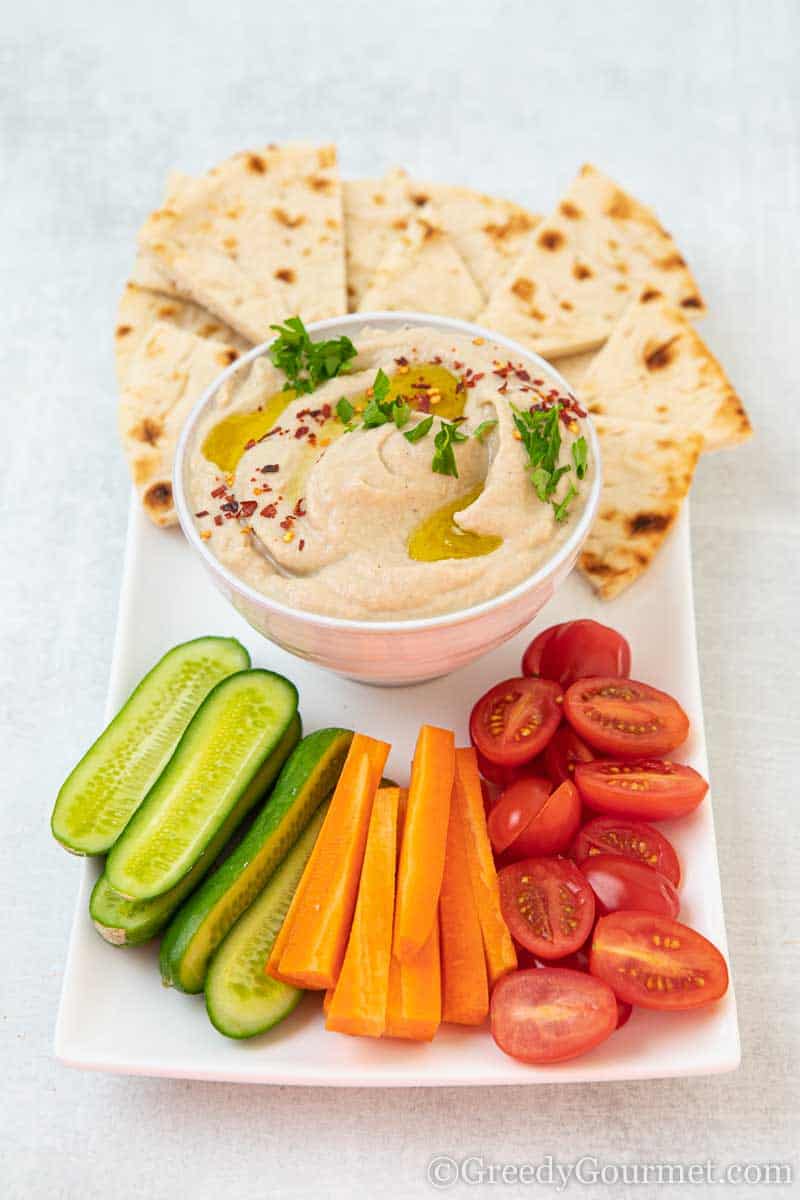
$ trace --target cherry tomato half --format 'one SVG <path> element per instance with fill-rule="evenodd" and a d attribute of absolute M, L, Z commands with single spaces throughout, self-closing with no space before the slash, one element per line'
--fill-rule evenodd
<path fill-rule="evenodd" d="M 619 817 L 597 817 L 588 822 L 580 829 L 574 844 L 572 854 L 579 866 L 584 860 L 597 855 L 616 854 L 656 869 L 677 888 L 681 877 L 680 863 L 673 847 L 666 837 L 650 825 Z"/>
<path fill-rule="evenodd" d="M 536 636 L 527 648 L 523 656 L 521 666 L 523 676 L 541 676 L 541 661 L 544 650 L 548 642 L 563 626 L 559 624 L 548 627 Z"/>
<path fill-rule="evenodd" d="M 590 956 L 590 972 L 610 985 L 617 996 L 631 1004 L 662 1010 L 686 1010 L 705 1006 L 719 999 L 728 988 L 728 970 L 722 955 L 710 941 L 687 926 L 664 916 L 638 911 L 620 911 L 601 917 L 595 928 Z"/>
<path fill-rule="evenodd" d="M 543 807 L 548 799 L 551 787 L 548 779 L 529 777 L 513 783 L 501 793 L 500 797 L 492 809 L 487 822 L 488 833 L 495 853 L 500 854 L 513 844 Z"/>
<path fill-rule="evenodd" d="M 592 620 L 576 620 L 554 628 L 550 637 L 543 641 L 540 657 L 539 675 L 557 681 L 566 689 L 578 679 L 589 677 L 628 677 L 631 667 L 631 653 L 629 644 L 623 636 L 613 629 Z"/>
<path fill-rule="evenodd" d="M 553 960 L 571 953 L 580 947 L 590 933 L 595 913 L 594 893 L 582 873 L 570 860 L 555 858 L 533 858 L 504 867 L 498 874 L 502 913 L 511 934 L 520 945 L 542 959 Z"/>
<path fill-rule="evenodd" d="M 490 762 L 506 767 L 516 767 L 529 762 L 544 748 L 560 723 L 562 714 L 562 691 L 558 684 L 548 680 L 519 677 L 507 680 L 496 685 L 477 701 L 470 716 L 470 737 L 477 751 Z"/>
<path fill-rule="evenodd" d="M 543 759 L 546 773 L 555 787 L 566 780 L 574 781 L 574 770 L 577 763 L 594 761 L 595 755 L 568 724 L 562 724 L 558 729 L 544 751 Z"/>
<path fill-rule="evenodd" d="M 576 788 L 570 781 L 566 781 L 550 793 L 547 781 L 548 791 L 537 810 L 508 847 L 504 857 L 504 863 L 517 861 L 524 858 L 541 857 L 558 854 L 566 850 L 572 841 L 579 826 L 581 814 L 581 801 Z"/>
<path fill-rule="evenodd" d="M 589 973 L 589 953 L 586 944 L 574 953 L 558 960 L 558 967 Z M 517 948 L 518 969 L 534 968 L 541 969 L 550 967 L 550 964 L 538 958 L 521 948 Z M 617 1029 L 622 1028 L 630 1018 L 632 1011 L 632 1005 L 615 996 L 617 1007 Z"/>
<path fill-rule="evenodd" d="M 680 901 L 675 887 L 667 878 L 651 867 L 616 854 L 589 857 L 580 866 L 595 894 L 596 909 L 601 915 L 620 910 L 636 910 L 652 912 L 675 919 L 680 911 Z"/>
<path fill-rule="evenodd" d="M 572 728 L 594 749 L 608 755 L 639 758 L 664 754 L 674 749 L 685 741 L 689 732 L 689 720 L 677 701 L 665 693 L 641 682 L 610 677 L 592 677 L 582 679 L 572 684 L 564 696 L 564 713 Z"/>
<path fill-rule="evenodd" d="M 524 1063 L 540 1064 L 566 1060 L 587 1052 L 606 1039 L 617 1028 L 618 1014 L 613 990 L 599 979 L 585 973 L 557 967 L 546 967 L 538 969 L 516 971 L 501 978 L 492 992 L 490 1014 L 492 1036 L 502 1051 Z"/>
<path fill-rule="evenodd" d="M 492 762 L 476 750 L 476 754 L 479 771 L 483 778 L 501 789 L 508 787 L 519 779 L 527 778 L 533 775 L 544 777 L 546 773 L 539 757 L 525 763 L 519 767 L 507 767 Z"/>
<path fill-rule="evenodd" d="M 575 772 L 575 782 L 585 803 L 594 810 L 615 815 L 653 820 L 679 818 L 694 810 L 700 804 L 708 789 L 707 781 L 690 767 L 665 760 L 647 760 L 637 761 L 596 762 L 577 765 Z"/>

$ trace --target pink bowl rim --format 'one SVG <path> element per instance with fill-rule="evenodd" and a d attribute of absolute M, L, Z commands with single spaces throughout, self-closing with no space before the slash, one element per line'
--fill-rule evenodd
<path fill-rule="evenodd" d="M 187 453 L 198 421 L 221 387 L 238 371 L 267 352 L 275 338 L 271 338 L 248 351 L 222 372 L 200 397 L 185 422 L 176 451 L 173 470 L 173 496 L 181 528 L 188 541 L 213 573 L 221 576 L 238 593 L 263 610 L 313 626 L 364 632 L 410 632 L 432 630 L 471 621 L 513 602 L 548 579 L 582 544 L 594 519 L 602 486 L 602 461 L 596 430 L 590 417 L 583 419 L 595 468 L 593 482 L 576 526 L 562 546 L 531 575 L 513 587 L 477 605 L 428 618 L 374 621 L 335 617 L 294 608 L 272 599 L 245 582 L 218 559 L 200 537 L 192 516 L 184 485 Z M 428 327 L 479 337 L 501 346 L 531 363 L 568 393 L 575 393 L 557 370 L 544 358 L 517 342 L 482 326 L 461 320 L 412 311 L 376 311 L 354 313 L 310 323 L 306 327 L 310 334 L 345 333 L 350 329 L 376 325 Z"/>

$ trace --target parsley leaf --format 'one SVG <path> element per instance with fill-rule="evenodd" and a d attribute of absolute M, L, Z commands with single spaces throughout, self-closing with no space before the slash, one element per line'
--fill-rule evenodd
<path fill-rule="evenodd" d="M 453 423 L 443 421 L 440 429 L 435 436 L 434 441 L 435 450 L 432 461 L 432 470 L 437 473 L 458 478 L 458 471 L 453 446 L 458 443 L 468 441 L 467 437 L 459 431 L 458 427 Z"/>
<path fill-rule="evenodd" d="M 395 400 L 393 407 L 393 419 L 398 429 L 402 429 L 408 422 L 410 418 L 412 409 L 410 405 L 399 400 Z"/>
<path fill-rule="evenodd" d="M 372 386 L 374 400 L 379 404 L 383 403 L 388 395 L 390 390 L 390 383 L 389 379 L 383 370 L 379 368 Z"/>
<path fill-rule="evenodd" d="M 588 465 L 588 446 L 585 438 L 582 436 L 575 440 L 572 446 L 572 457 L 578 479 L 581 480 L 585 477 Z"/>
<path fill-rule="evenodd" d="M 365 429 L 374 428 L 393 421 L 399 430 L 408 423 L 411 415 L 411 406 L 399 398 L 388 400 L 391 386 L 389 378 L 380 368 L 372 386 L 372 395 L 364 411 L 362 424 Z"/>
<path fill-rule="evenodd" d="M 484 436 L 497 426 L 498 422 L 496 419 L 489 419 L 481 422 L 473 432 L 472 436 L 483 442 Z"/>
<path fill-rule="evenodd" d="M 389 407 L 382 404 L 373 396 L 369 401 L 364 410 L 362 421 L 363 428 L 368 429 L 378 427 L 386 423 L 391 420 L 391 412 L 385 410 Z"/>
<path fill-rule="evenodd" d="M 577 490 L 571 482 L 566 494 L 560 503 L 552 502 L 555 518 L 557 522 L 561 523 L 566 520 L 569 514 L 569 505 L 573 498 L 578 495 Z"/>
<path fill-rule="evenodd" d="M 347 425 L 353 417 L 355 410 L 353 406 L 346 397 L 342 397 L 337 403 L 336 408 L 337 417 L 343 425 Z"/>
<path fill-rule="evenodd" d="M 432 415 L 423 419 L 411 429 L 404 433 L 404 437 L 412 444 L 418 442 L 429 433 L 434 419 Z"/>
<path fill-rule="evenodd" d="M 285 390 L 294 390 L 298 395 L 311 393 L 322 383 L 347 371 L 349 362 L 358 354 L 351 340 L 345 336 L 318 342 L 312 341 L 301 319 L 296 316 L 287 319 L 283 325 L 270 325 L 278 335 L 269 350 L 270 357 L 275 366 L 284 371 L 286 378 Z"/>

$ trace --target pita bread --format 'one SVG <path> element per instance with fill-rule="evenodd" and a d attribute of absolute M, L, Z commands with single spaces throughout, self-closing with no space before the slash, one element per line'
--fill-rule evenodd
<path fill-rule="evenodd" d="M 747 439 L 753 433 L 746 412 L 717 360 L 682 313 L 662 300 L 638 301 L 629 308 L 584 376 L 580 388 L 581 401 L 592 414 L 673 424 L 701 435 L 705 451 L 729 447 Z"/>
<path fill-rule="evenodd" d="M 532 239 L 532 232 L 542 217 L 510 201 L 487 195 L 459 186 L 409 181 L 409 192 L 417 207 L 431 205 L 433 215 L 430 219 L 448 235 L 487 300 Z"/>
<path fill-rule="evenodd" d="M 127 383 L 120 399 L 119 416 L 120 431 L 134 483 L 147 513 L 156 525 L 168 526 L 177 523 L 172 494 L 172 471 L 175 449 L 185 418 L 201 394 L 239 355 L 235 347 L 196 335 L 167 322 L 155 323 L 140 344 L 126 368 Z"/>
<path fill-rule="evenodd" d="M 603 344 L 624 309 L 638 294 L 662 295 L 695 317 L 705 310 L 697 285 L 671 237 L 660 227 L 655 214 L 590 165 L 583 167 L 554 212 L 535 229 L 532 242 L 496 289 L 480 319 L 484 324 L 528 344 L 548 358 L 587 351 Z"/>
<path fill-rule="evenodd" d="M 245 338 L 254 343 L 268 339 L 270 325 L 298 313 L 308 323 L 345 311 L 345 282 L 342 198 L 334 147 L 297 144 L 237 154 L 200 178 L 188 181 L 170 203 L 150 216 L 140 234 L 140 245 L 181 296 L 209 310 Z"/>
<path fill-rule="evenodd" d="M 171 283 L 167 276 L 159 269 L 155 259 L 139 248 L 131 275 L 131 282 L 142 288 L 173 296 L 179 296 L 179 292 Z M 178 203 L 178 199 L 183 189 L 192 182 L 192 176 L 173 170 L 168 174 L 162 207 L 168 208 Z"/>
<path fill-rule="evenodd" d="M 583 379 L 597 356 L 597 351 L 592 350 L 566 356 L 552 360 L 552 364 L 555 368 L 564 378 L 574 393 L 578 394 L 581 390 Z"/>
<path fill-rule="evenodd" d="M 619 594 L 648 568 L 675 521 L 690 487 L 703 438 L 680 427 L 598 416 L 595 421 L 602 452 L 603 485 L 597 516 L 579 559 L 579 569 L 602 597 L 609 599 Z"/>
<path fill-rule="evenodd" d="M 464 262 L 445 233 L 424 219 L 414 218 L 407 231 L 399 236 L 390 246 L 376 271 L 370 286 L 360 301 L 363 311 L 399 310 L 410 309 L 469 320 L 475 317 L 482 304 L 482 296 Z"/>
<path fill-rule="evenodd" d="M 402 168 L 393 168 L 381 179 L 363 179 L 343 182 L 343 191 L 347 276 L 347 294 L 349 311 L 357 311 L 364 308 L 362 300 L 388 250 L 409 227 L 417 209 L 410 195 L 410 181 Z"/>
<path fill-rule="evenodd" d="M 127 387 L 132 362 L 136 360 L 137 351 L 156 322 L 167 323 L 203 338 L 214 339 L 243 353 L 251 345 L 204 309 L 186 301 L 143 288 L 131 281 L 126 284 L 119 303 L 115 333 L 115 352 L 118 383 L 121 391 Z"/>

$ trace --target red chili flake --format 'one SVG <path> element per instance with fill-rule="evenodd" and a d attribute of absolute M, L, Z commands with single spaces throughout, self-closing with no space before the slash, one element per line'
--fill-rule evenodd
<path fill-rule="evenodd" d="M 304 507 L 304 499 L 302 496 L 296 503 L 294 507 L 293 512 L 295 516 L 300 517 L 306 515 L 306 511 Z"/>
<path fill-rule="evenodd" d="M 535 386 L 540 387 L 544 385 L 544 380 L 540 379 L 533 379 L 532 381 Z"/>
<path fill-rule="evenodd" d="M 221 506 L 221 511 L 233 514 L 237 513 L 239 510 L 239 503 L 234 499 L 232 499 Z"/>
<path fill-rule="evenodd" d="M 459 379 L 456 385 L 455 391 L 457 394 L 465 390 L 465 385 L 463 379 Z"/>
<path fill-rule="evenodd" d="M 310 445 L 315 446 L 317 443 L 317 437 L 316 433 L 312 431 L 308 436 L 308 441 Z"/>
<path fill-rule="evenodd" d="M 287 515 L 280 523 L 280 527 L 287 531 L 291 529 L 294 519 L 291 515 Z"/>
<path fill-rule="evenodd" d="M 311 408 L 307 407 L 299 411 L 296 415 L 297 419 L 302 419 L 313 414 Z"/>
<path fill-rule="evenodd" d="M 522 368 L 517 368 L 515 371 L 517 378 L 525 382 L 531 382 L 531 377 L 528 371 Z"/>
<path fill-rule="evenodd" d="M 476 373 L 473 377 L 473 381 L 476 383 L 483 378 L 484 378 L 484 374 L 485 373 L 481 372 L 480 373 Z"/>
<path fill-rule="evenodd" d="M 243 518 L 248 519 L 254 514 L 257 508 L 257 501 L 243 501 L 240 506 L 240 514 Z"/>
<path fill-rule="evenodd" d="M 298 546 L 298 550 L 301 551 L 304 549 L 305 543 L 305 539 L 301 538 L 299 541 Z"/>
<path fill-rule="evenodd" d="M 212 497 L 216 499 L 222 497 L 226 494 L 227 490 L 226 485 L 220 485 L 210 493 Z"/>
<path fill-rule="evenodd" d="M 309 431 L 309 427 L 306 425 L 302 425 L 295 430 L 294 436 L 296 439 L 300 439 L 304 437 Z"/>
<path fill-rule="evenodd" d="M 202 518 L 208 516 L 209 514 L 208 510 L 202 510 L 194 514 L 196 518 Z"/>
<path fill-rule="evenodd" d="M 421 395 L 415 397 L 417 411 L 424 413 L 429 413 L 431 410 L 431 404 L 430 400 L 427 396 Z"/>
<path fill-rule="evenodd" d="M 508 389 L 508 382 L 507 380 L 498 388 L 499 394 L 505 394 Z"/>
<path fill-rule="evenodd" d="M 464 364 L 459 361 L 454 361 L 453 368 L 456 372 L 462 370 Z"/>
<path fill-rule="evenodd" d="M 245 443 L 245 450 L 248 450 L 252 448 L 256 445 L 256 439 L 252 438 Z"/>
<path fill-rule="evenodd" d="M 279 464 L 268 464 L 259 468 L 260 473 L 265 474 L 279 472 Z"/>
<path fill-rule="evenodd" d="M 408 359 L 404 356 L 400 356 L 394 359 L 395 363 L 400 366 L 408 366 Z"/>
<path fill-rule="evenodd" d="M 214 524 L 217 526 L 221 526 L 223 523 L 223 518 L 219 515 L 214 515 Z"/>
<path fill-rule="evenodd" d="M 321 410 L 323 418 L 327 420 L 331 417 L 332 413 L 332 409 L 330 404 L 326 403 L 322 406 Z"/>
<path fill-rule="evenodd" d="M 274 518 L 277 513 L 277 505 L 271 502 L 261 509 L 260 515 L 265 518 Z"/>

